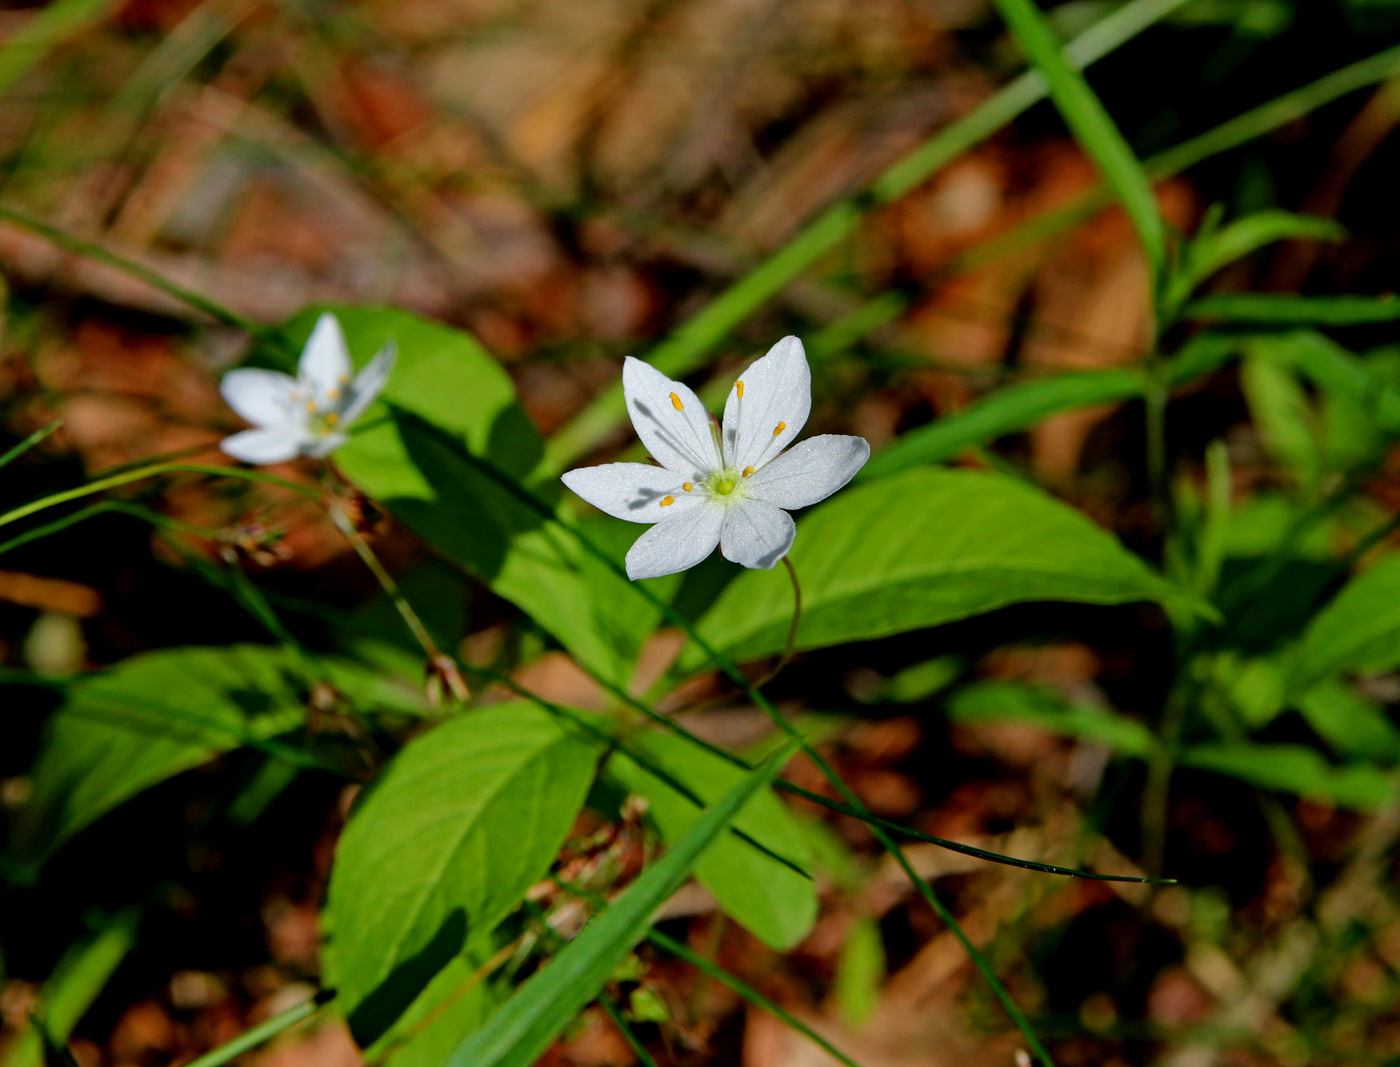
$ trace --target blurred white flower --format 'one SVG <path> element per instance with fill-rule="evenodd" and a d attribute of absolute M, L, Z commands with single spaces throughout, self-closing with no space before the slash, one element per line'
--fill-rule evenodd
<path fill-rule="evenodd" d="M 812 505 L 843 487 L 869 459 L 869 444 L 861 437 L 822 434 L 784 451 L 804 426 L 810 411 L 810 371 L 801 341 L 789 335 L 751 365 L 735 383 L 726 402 L 722 428 L 716 424 L 693 392 L 643 361 L 628 357 L 622 373 L 626 404 L 635 429 L 659 467 L 640 463 L 614 463 L 569 471 L 561 479 L 576 494 L 608 514 L 630 521 L 656 524 L 637 540 L 626 556 L 627 573 L 633 580 L 679 572 L 700 563 L 718 546 L 725 558 L 753 569 L 770 569 L 788 553 L 795 535 L 795 524 L 786 510 Z"/>
<path fill-rule="evenodd" d="M 284 462 L 297 456 L 324 457 L 348 440 L 347 427 L 370 405 L 389 379 L 396 353 L 391 341 L 352 379 L 349 351 L 340 324 L 332 313 L 321 314 L 302 352 L 296 377 L 269 370 L 245 368 L 231 371 L 222 379 L 221 392 L 231 409 L 256 427 L 225 438 L 219 446 L 229 455 L 254 465 Z"/>

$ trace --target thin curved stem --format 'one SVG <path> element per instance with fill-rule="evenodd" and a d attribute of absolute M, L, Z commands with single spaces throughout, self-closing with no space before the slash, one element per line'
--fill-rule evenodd
<path fill-rule="evenodd" d="M 784 556 L 782 561 L 790 577 L 794 596 L 794 610 L 784 649 L 779 659 L 772 669 L 752 684 L 756 687 L 762 687 L 773 681 L 784 668 L 789 664 L 795 653 L 796 638 L 802 610 L 802 596 L 800 584 L 795 568 L 788 556 Z"/>
<path fill-rule="evenodd" d="M 48 508 L 139 480 L 174 473 L 195 473 L 218 477 L 227 477 L 275 485 L 313 500 L 318 500 L 318 494 L 307 486 L 264 472 L 220 465 L 161 463 L 132 470 L 88 483 L 82 486 L 43 497 L 0 514 L 0 527 Z"/>

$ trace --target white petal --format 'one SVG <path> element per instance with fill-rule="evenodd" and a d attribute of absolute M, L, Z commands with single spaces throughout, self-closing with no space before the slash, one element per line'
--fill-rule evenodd
<path fill-rule="evenodd" d="M 789 335 L 773 346 L 768 353 L 747 368 L 731 390 L 725 408 L 723 423 L 723 440 L 727 465 L 741 471 L 751 466 L 758 469 L 794 440 L 807 421 L 811 405 L 811 375 L 801 340 Z"/>
<path fill-rule="evenodd" d="M 721 467 L 721 460 L 711 435 L 709 414 L 693 391 L 682 383 L 673 381 L 647 363 L 628 356 L 624 363 L 623 383 L 627 409 L 637 433 L 652 457 L 665 467 L 698 482 Z"/>
<path fill-rule="evenodd" d="M 806 507 L 828 497 L 848 483 L 870 457 L 870 446 L 864 438 L 844 435 L 820 435 L 802 442 L 772 460 L 747 479 L 744 487 L 750 497 L 786 509 Z"/>
<path fill-rule="evenodd" d="M 357 374 L 347 389 L 341 410 L 341 424 L 347 426 L 362 414 L 383 389 L 394 367 L 397 352 L 395 343 L 391 341 Z"/>
<path fill-rule="evenodd" d="M 719 541 L 726 508 L 712 499 L 705 499 L 700 505 L 658 523 L 643 533 L 626 555 L 627 576 L 634 580 L 665 575 L 685 570 L 701 562 L 712 553 Z"/>
<path fill-rule="evenodd" d="M 336 432 L 321 436 L 307 443 L 303 449 L 303 454 L 315 458 L 323 458 L 350 440 L 348 434 Z"/>
<path fill-rule="evenodd" d="M 748 499 L 727 509 L 721 535 L 721 551 L 725 558 L 752 569 L 770 569 L 788 553 L 795 537 L 795 523 L 785 511 L 763 501 Z"/>
<path fill-rule="evenodd" d="M 318 405 L 329 408 L 329 396 L 343 389 L 349 381 L 352 368 L 347 345 L 342 329 L 336 317 L 328 311 L 320 316 L 302 352 L 299 363 L 299 375 L 315 389 Z"/>
<path fill-rule="evenodd" d="M 222 379 L 220 389 L 225 401 L 239 416 L 251 423 L 261 426 L 276 426 L 299 421 L 295 416 L 297 404 L 292 395 L 298 386 L 296 380 L 288 375 L 268 370 L 247 368 L 230 371 Z"/>
<path fill-rule="evenodd" d="M 220 443 L 221 450 L 238 460 L 255 465 L 270 464 L 288 461 L 302 454 L 303 448 L 308 442 L 298 428 L 283 426 L 279 427 L 247 430 L 223 439 Z"/>
<path fill-rule="evenodd" d="M 638 523 L 657 523 L 673 517 L 710 498 L 709 493 L 700 484 L 684 482 L 683 477 L 663 468 L 641 463 L 612 463 L 569 471 L 560 478 L 567 487 L 583 499 L 611 516 Z M 685 483 L 693 486 L 689 492 L 684 489 Z"/>

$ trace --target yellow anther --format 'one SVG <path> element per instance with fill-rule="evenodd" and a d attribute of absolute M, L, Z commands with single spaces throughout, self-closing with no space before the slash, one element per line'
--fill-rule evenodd
<path fill-rule="evenodd" d="M 341 390 L 337 388 L 333 388 L 327 392 L 327 398 L 332 401 L 338 400 L 341 395 Z"/>
<path fill-rule="evenodd" d="M 679 396 L 674 392 L 670 392 L 670 399 L 676 411 L 682 411 L 684 406 Z"/>
<path fill-rule="evenodd" d="M 738 398 L 742 399 L 744 391 L 744 384 L 741 379 L 735 383 Z"/>
<path fill-rule="evenodd" d="M 776 436 L 782 433 L 786 427 L 786 423 L 781 421 L 780 421 L 773 431 L 773 435 Z"/>
<path fill-rule="evenodd" d="M 329 426 L 334 426 L 340 421 L 340 415 L 335 412 L 330 412 L 325 415 L 324 418 L 325 423 Z"/>
<path fill-rule="evenodd" d="M 693 488 L 692 482 L 685 482 L 682 487 L 685 492 L 691 492 Z"/>
<path fill-rule="evenodd" d="M 309 413 L 314 413 L 316 410 L 316 403 L 312 400 L 307 400 L 305 403 L 305 410 Z"/>
<path fill-rule="evenodd" d="M 668 495 L 659 502 L 659 505 L 663 507 L 672 505 L 675 501 L 674 496 Z"/>
<path fill-rule="evenodd" d="M 754 472 L 754 468 L 751 466 L 747 466 L 742 473 L 743 477 L 747 477 L 751 476 Z"/>

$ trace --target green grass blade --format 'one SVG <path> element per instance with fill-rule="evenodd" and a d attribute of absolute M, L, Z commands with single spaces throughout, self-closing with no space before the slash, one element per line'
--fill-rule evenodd
<path fill-rule="evenodd" d="M 195 473 L 218 477 L 228 477 L 278 486 L 313 500 L 320 500 L 319 494 L 310 487 L 259 471 L 229 466 L 172 463 L 168 464 L 155 464 L 97 480 L 75 488 L 48 495 L 0 514 L 0 527 L 54 506 L 146 478 L 173 473 Z"/>
<path fill-rule="evenodd" d="M 60 44 L 103 19 L 115 4 L 114 0 L 56 0 L 46 7 L 40 9 L 16 32 L 9 36 L 0 49 L 0 94 L 7 90 Z"/>
<path fill-rule="evenodd" d="M 861 1066 L 834 1046 L 824 1038 L 757 990 L 682 943 L 654 928 L 646 934 L 646 939 L 664 951 L 686 962 L 709 977 L 730 989 L 752 1004 L 775 1016 L 847 1067 Z M 598 909 L 609 907 L 606 901 L 582 887 L 565 882 L 556 878 L 555 882 L 563 889 Z"/>
<path fill-rule="evenodd" d="M 733 284 L 644 357 L 673 378 L 685 375 L 701 364 L 708 353 L 739 324 L 856 229 L 869 207 L 897 199 L 1046 96 L 1045 84 L 1040 75 L 1032 71 L 1003 88 L 968 115 L 939 131 L 876 178 L 865 195 L 837 203 L 807 225 L 794 239 Z M 1073 68 L 1090 65 L 1183 4 L 1186 0 L 1133 0 L 1069 43 L 1063 62 Z M 604 438 L 626 415 L 619 383 L 602 394 L 550 440 L 540 470 L 555 475 Z"/>
<path fill-rule="evenodd" d="M 335 997 L 334 991 L 322 990 L 307 1000 L 284 1011 L 228 1042 L 189 1062 L 185 1067 L 220 1067 L 315 1014 L 327 1003 Z"/>
<path fill-rule="evenodd" d="M 600 1002 L 608 1015 L 642 1067 L 657 1067 L 656 1063 L 626 1022 L 616 1004 L 609 997 L 602 997 Z"/>
<path fill-rule="evenodd" d="M 574 1017 L 596 997 L 618 965 L 646 934 L 656 910 L 684 883 L 697 860 L 738 815 L 746 800 L 770 783 L 798 746 L 790 744 L 783 748 L 709 810 L 662 859 L 648 867 L 612 907 L 585 927 L 572 943 L 522 985 L 482 1028 L 463 1041 L 448 1059 L 445 1067 L 530 1067 Z"/>
<path fill-rule="evenodd" d="M 0 468 L 2 468 L 33 447 L 59 428 L 62 424 L 62 419 L 56 419 L 33 433 L 0 456 Z"/>
<path fill-rule="evenodd" d="M 1146 252 L 1156 292 L 1166 266 L 1165 231 L 1149 178 L 1104 107 L 1081 74 L 1063 58 L 1059 42 L 1044 15 L 1031 0 L 996 0 L 997 6 L 1023 50 L 1048 81 L 1052 99 L 1082 147 L 1092 157 L 1132 221 Z"/>
<path fill-rule="evenodd" d="M 1102 371 L 1073 373 L 1009 385 L 970 405 L 967 409 L 908 432 L 872 457 L 858 475 L 860 479 L 879 477 L 916 465 L 939 462 L 951 458 L 966 447 L 1019 431 L 1063 409 L 1122 401 L 1142 394 L 1147 384 L 1143 374 L 1131 369 L 1115 369 Z"/>
<path fill-rule="evenodd" d="M 1183 310 L 1181 317 L 1230 324 L 1296 326 L 1301 325 L 1344 326 L 1382 323 L 1400 320 L 1400 300 L 1393 295 L 1377 297 L 1351 296 L 1312 297 L 1270 293 L 1266 294 L 1225 294 L 1205 297 L 1190 303 Z"/>
<path fill-rule="evenodd" d="M 49 1036 L 57 1043 L 66 1042 L 74 1028 L 105 987 L 117 968 L 134 946 L 141 915 L 138 909 L 127 909 L 114 914 L 91 939 L 69 950 L 42 991 L 37 1012 Z M 37 1030 L 30 1029 L 13 1044 L 3 1067 L 38 1067 L 44 1061 L 44 1044 Z"/>

